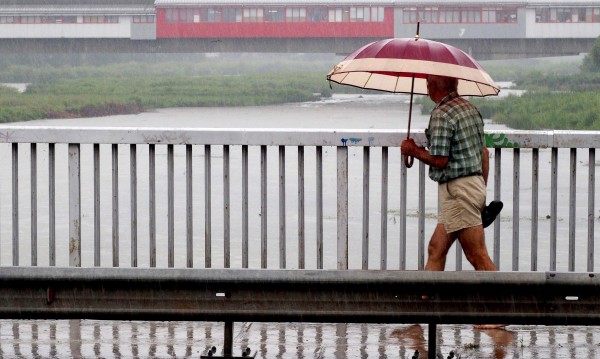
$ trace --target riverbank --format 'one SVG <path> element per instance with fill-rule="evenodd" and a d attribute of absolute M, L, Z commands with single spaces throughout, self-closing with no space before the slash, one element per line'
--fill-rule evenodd
<path fill-rule="evenodd" d="M 247 57 L 223 61 L 187 61 L 156 63 L 128 63 L 99 66 L 44 66 L 10 65 L 2 69 L 0 80 L 10 85 L 0 87 L 0 122 L 18 122 L 43 119 L 78 118 L 136 114 L 165 108 L 198 107 L 246 107 L 308 102 L 330 97 L 333 93 L 340 94 L 356 93 L 367 94 L 376 92 L 328 83 L 324 77 L 337 59 L 331 56 L 320 59 L 292 58 L 282 61 L 275 56 L 248 61 Z M 600 100 L 595 92 L 599 77 L 594 78 L 567 74 L 549 77 L 526 75 L 533 70 L 521 69 L 521 76 L 508 72 L 499 65 L 491 66 L 493 77 L 516 81 L 518 88 L 527 89 L 527 96 L 504 96 L 473 100 L 484 116 L 499 124 L 505 124 L 512 128 L 533 130 L 554 129 L 600 130 L 600 119 L 595 110 L 600 106 Z M 428 114 L 433 104 L 424 96 L 418 104 L 422 105 L 422 113 Z M 26 88 L 14 84 L 21 81 L 30 83 Z M 548 84 L 561 92 L 550 92 Z M 544 67 L 536 66 L 538 71 Z"/>

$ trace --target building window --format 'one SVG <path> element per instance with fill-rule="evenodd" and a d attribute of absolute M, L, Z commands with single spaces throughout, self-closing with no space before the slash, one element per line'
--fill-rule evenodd
<path fill-rule="evenodd" d="M 265 22 L 284 22 L 285 20 L 285 9 L 282 7 L 268 7 L 266 8 L 265 9 L 265 17 L 264 15 Z"/>
<path fill-rule="evenodd" d="M 0 16 L 0 24 L 52 24 L 75 23 L 79 22 L 77 16 L 56 16 L 34 15 L 28 15 L 26 16 Z M 95 16 L 94 20 L 90 19 L 88 20 L 91 21 L 118 22 L 118 16 Z"/>
<path fill-rule="evenodd" d="M 306 22 L 307 18 L 306 13 L 306 8 L 286 8 L 286 22 Z"/>
<path fill-rule="evenodd" d="M 201 22 L 216 23 L 223 22 L 223 9 L 219 7 L 215 8 L 209 8 L 195 9 L 200 11 L 198 13 L 194 12 L 192 22 Z"/>
<path fill-rule="evenodd" d="M 383 8 L 377 7 L 350 7 L 350 22 L 379 22 L 383 21 Z M 381 20 L 379 19 L 381 14 Z"/>
<path fill-rule="evenodd" d="M 329 22 L 349 22 L 350 20 L 350 8 L 346 7 L 342 7 L 344 8 L 330 8 L 329 11 Z"/>
<path fill-rule="evenodd" d="M 170 8 L 166 9 L 166 22 L 170 23 L 178 21 L 178 11 L 177 13 L 175 9 L 171 9 Z"/>
<path fill-rule="evenodd" d="M 243 22 L 263 22 L 263 18 L 264 18 L 263 14 L 264 12 L 262 8 L 256 8 L 252 7 L 254 8 L 243 8 Z"/>
<path fill-rule="evenodd" d="M 134 15 L 132 20 L 134 24 L 135 23 L 154 23 L 155 21 L 155 16 L 153 15 Z"/>
<path fill-rule="evenodd" d="M 544 7 L 540 8 L 535 8 L 535 14 L 536 22 L 541 23 L 583 23 L 600 22 L 600 8 L 596 7 L 559 8 Z"/>
<path fill-rule="evenodd" d="M 517 23 L 517 8 L 483 7 L 470 7 L 466 8 L 462 7 L 411 7 L 403 9 L 403 23 L 415 23 L 419 22 L 428 23 L 497 23 Z"/>
<path fill-rule="evenodd" d="M 83 23 L 101 23 L 99 24 L 108 23 L 118 23 L 118 16 L 94 15 L 96 16 L 83 16 Z"/>
<path fill-rule="evenodd" d="M 308 21 L 311 22 L 327 22 L 328 20 L 328 9 L 325 7 L 317 7 L 315 8 L 309 8 L 308 11 Z"/>
<path fill-rule="evenodd" d="M 223 22 L 233 23 L 238 22 L 242 22 L 242 9 L 240 8 L 223 8 L 223 17 L 222 15 Z"/>

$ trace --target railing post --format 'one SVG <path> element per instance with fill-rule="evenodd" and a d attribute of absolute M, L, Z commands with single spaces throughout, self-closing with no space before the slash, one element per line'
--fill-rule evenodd
<path fill-rule="evenodd" d="M 576 182 L 577 174 L 576 176 L 577 162 L 577 148 L 570 148 L 570 167 L 569 212 L 569 228 L 568 232 L 569 242 L 569 252 L 568 271 L 575 271 L 575 237 L 576 215 Z"/>
<path fill-rule="evenodd" d="M 154 144 L 149 144 L 148 163 L 149 172 L 148 173 L 149 191 L 148 195 L 149 219 L 149 261 L 150 267 L 156 267 L 156 150 Z"/>
<path fill-rule="evenodd" d="M 429 324 L 428 322 L 428 359 L 437 359 L 437 327 L 436 323 L 434 323 L 430 322 Z"/>
<path fill-rule="evenodd" d="M 279 261 L 280 269 L 285 269 L 287 265 L 286 264 L 286 203 L 285 192 L 286 194 L 285 185 L 286 182 L 285 177 L 285 146 L 279 146 L 279 216 Z"/>
<path fill-rule="evenodd" d="M 137 267 L 138 260 L 137 255 L 138 244 L 137 239 L 138 235 L 137 226 L 138 222 L 137 209 L 137 145 L 131 143 L 130 148 L 130 215 L 131 251 L 130 255 L 131 259 L 131 267 Z"/>
<path fill-rule="evenodd" d="M 112 144 L 111 156 L 112 162 L 112 253 L 112 259 L 113 267 L 119 267 L 119 234 L 120 236 L 119 227 L 119 182 L 118 178 L 119 178 L 118 144 Z"/>
<path fill-rule="evenodd" d="M 241 205 L 242 217 L 242 268 L 248 268 L 249 264 L 249 257 L 248 253 L 249 249 L 249 226 L 248 203 L 248 146 L 243 144 L 242 149 L 242 201 Z"/>
<path fill-rule="evenodd" d="M 423 270 L 425 266 L 425 181 L 426 171 L 424 162 L 419 161 L 419 199 L 418 208 L 419 212 L 418 227 L 418 269 Z"/>
<path fill-rule="evenodd" d="M 12 260 L 13 266 L 19 266 L 19 193 L 19 173 L 18 164 L 19 160 L 18 151 L 18 143 L 12 143 L 12 213 L 12 227 L 13 231 L 12 236 L 12 253 L 13 257 Z"/>
<path fill-rule="evenodd" d="M 532 220 L 531 227 L 531 260 L 530 271 L 537 271 L 538 257 L 538 222 L 539 212 L 538 208 L 539 200 L 539 149 L 535 148 L 532 152 L 532 200 L 531 209 L 532 207 L 531 216 Z"/>
<path fill-rule="evenodd" d="M 399 237 L 399 270 L 406 270 L 406 224 L 407 212 L 406 214 L 407 202 L 407 168 L 404 161 L 400 161 L 400 198 L 399 221 Z"/>
<path fill-rule="evenodd" d="M 366 146 L 363 149 L 363 196 L 362 241 L 362 269 L 367 270 L 369 267 L 369 219 L 369 199 L 370 177 L 370 147 Z"/>
<path fill-rule="evenodd" d="M 298 269 L 305 269 L 305 201 L 305 192 L 304 169 L 304 146 L 298 146 Z"/>
<path fill-rule="evenodd" d="M 317 269 L 323 269 L 323 195 L 323 155 L 322 146 L 317 146 L 316 149 L 315 159 L 316 165 L 315 173 L 316 181 L 316 213 L 315 217 L 316 223 L 316 235 L 317 257 Z"/>
<path fill-rule="evenodd" d="M 55 202 L 56 195 L 55 191 L 56 187 L 55 174 L 55 143 L 48 143 L 48 173 L 49 181 L 48 185 L 49 225 L 49 266 L 56 266 L 56 244 L 55 215 Z"/>
<path fill-rule="evenodd" d="M 230 145 L 224 145 L 223 148 L 223 224 L 224 268 L 231 268 L 231 244 L 230 209 Z"/>
<path fill-rule="evenodd" d="M 494 200 L 501 200 L 501 186 L 502 182 L 501 175 L 501 168 L 502 148 L 495 148 L 494 155 Z M 500 215 L 499 215 L 494 224 L 494 230 L 493 253 L 493 261 L 499 271 L 501 267 L 500 256 Z"/>
<path fill-rule="evenodd" d="M 348 147 L 342 146 L 338 146 L 337 149 L 337 269 L 348 269 Z"/>
<path fill-rule="evenodd" d="M 71 143 L 68 146 L 68 151 L 69 163 L 68 167 L 69 171 L 69 266 L 81 267 L 81 198 L 80 163 L 80 145 Z"/>
<path fill-rule="evenodd" d="M 98 267 L 101 266 L 101 257 L 100 253 L 101 251 L 100 210 L 101 206 L 100 197 L 100 174 L 101 170 L 100 165 L 100 144 L 93 144 L 93 153 L 94 175 L 94 266 Z"/>
<path fill-rule="evenodd" d="M 168 254 L 168 267 L 173 268 L 175 265 L 175 236 L 174 232 L 175 224 L 175 217 L 174 206 L 175 202 L 174 195 L 175 197 L 174 182 L 174 147 L 170 143 L 167 147 L 167 198 L 168 226 L 167 230 Z"/>
<path fill-rule="evenodd" d="M 595 224 L 594 226 L 595 216 L 594 212 L 595 202 L 595 170 L 596 164 L 595 148 L 589 148 L 589 158 L 588 165 L 589 169 L 588 178 L 588 212 L 587 216 L 588 220 L 588 240 L 587 263 L 587 272 L 594 272 L 594 232 Z"/>
<path fill-rule="evenodd" d="M 267 146 L 261 144 L 260 150 L 261 178 L 261 248 L 261 268 L 267 268 L 268 262 L 267 249 L 268 251 L 268 228 L 267 223 L 268 218 L 267 195 L 268 195 L 267 178 L 268 159 L 267 154 Z"/>
<path fill-rule="evenodd" d="M 228 321 L 224 323 L 224 348 L 223 352 L 225 358 L 230 357 L 233 355 L 233 323 L 234 322 Z"/>
<path fill-rule="evenodd" d="M 550 226 L 550 270 L 555 272 L 557 261 L 557 222 L 558 192 L 557 194 L 558 184 L 558 148 L 554 147 L 551 150 L 551 195 L 550 209 L 551 213 Z"/>
<path fill-rule="evenodd" d="M 212 191 L 211 186 L 211 145 L 205 145 L 205 152 L 204 150 L 205 161 L 205 208 L 205 268 L 212 268 L 212 229 L 211 225 L 212 221 L 211 200 L 211 195 Z"/>
<path fill-rule="evenodd" d="M 380 265 L 380 269 L 383 270 L 387 269 L 387 233 L 388 235 L 387 226 L 388 204 L 388 159 L 389 161 L 388 152 L 388 147 L 382 147 L 382 154 L 381 187 L 381 236 Z"/>
<path fill-rule="evenodd" d="M 33 143 L 29 145 L 31 150 L 30 157 L 31 161 L 30 165 L 31 179 L 30 188 L 31 186 L 31 201 L 30 199 L 31 207 L 31 265 L 36 267 L 38 262 L 37 241 L 37 173 L 37 143 Z"/>
<path fill-rule="evenodd" d="M 187 144 L 186 147 L 186 263 L 188 268 L 193 268 L 193 166 L 192 145 Z"/>
<path fill-rule="evenodd" d="M 516 147 L 513 151 L 513 243 L 512 266 L 513 271 L 519 271 L 519 252 L 520 246 L 519 229 L 520 213 L 519 209 L 520 197 L 520 149 Z"/>

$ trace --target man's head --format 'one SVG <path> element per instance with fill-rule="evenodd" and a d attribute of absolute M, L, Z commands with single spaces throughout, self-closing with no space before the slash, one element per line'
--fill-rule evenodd
<path fill-rule="evenodd" d="M 427 75 L 427 87 L 429 96 L 436 104 L 440 101 L 445 97 L 452 92 L 457 91 L 458 79 L 451 77 L 432 75 Z"/>

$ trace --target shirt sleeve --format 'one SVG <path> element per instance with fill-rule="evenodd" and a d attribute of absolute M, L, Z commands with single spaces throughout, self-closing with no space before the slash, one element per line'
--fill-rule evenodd
<path fill-rule="evenodd" d="M 449 156 L 450 152 L 450 147 L 452 135 L 452 129 L 450 121 L 444 119 L 442 114 L 438 113 L 434 113 L 431 118 L 429 130 L 430 136 L 429 151 L 431 155 L 438 156 Z"/>

